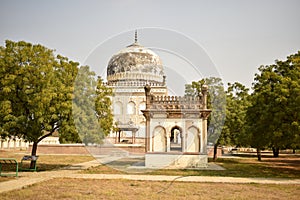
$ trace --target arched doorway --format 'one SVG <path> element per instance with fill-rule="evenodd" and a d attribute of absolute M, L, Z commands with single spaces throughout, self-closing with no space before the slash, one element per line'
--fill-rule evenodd
<path fill-rule="evenodd" d="M 180 127 L 176 126 L 175 126 L 171 129 L 170 144 L 170 151 L 182 152 L 182 129 Z"/>

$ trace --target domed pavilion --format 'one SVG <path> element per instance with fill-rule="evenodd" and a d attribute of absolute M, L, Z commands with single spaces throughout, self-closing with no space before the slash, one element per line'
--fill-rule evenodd
<path fill-rule="evenodd" d="M 111 133 L 110 138 L 114 138 L 112 142 L 115 143 L 144 143 L 145 133 L 145 119 L 141 110 L 146 109 L 144 87 L 147 85 L 151 85 L 153 94 L 159 96 L 167 96 L 166 76 L 165 76 L 162 62 L 159 56 L 154 52 L 138 43 L 137 38 L 137 32 L 135 32 L 135 39 L 134 43 L 119 51 L 109 60 L 107 68 L 107 86 L 113 89 L 114 94 L 112 100 L 114 119 L 114 123 L 118 129 L 117 133 Z"/>
<path fill-rule="evenodd" d="M 107 71 L 107 85 L 113 89 L 114 94 L 112 100 L 114 119 L 115 125 L 117 129 L 116 133 L 111 133 L 110 138 L 112 143 L 118 143 L 141 144 L 145 146 L 145 168 L 196 168 L 207 167 L 207 120 L 211 110 L 207 109 L 207 97 L 208 87 L 204 85 L 201 89 L 201 95 L 194 97 L 167 96 L 166 78 L 161 60 L 158 55 L 151 50 L 141 45 L 137 42 L 137 33 L 135 33 L 135 42 L 120 51 L 111 58 L 108 64 Z"/>

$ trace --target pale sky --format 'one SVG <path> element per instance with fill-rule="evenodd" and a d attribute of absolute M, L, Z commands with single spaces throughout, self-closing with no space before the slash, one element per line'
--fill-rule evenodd
<path fill-rule="evenodd" d="M 195 79 L 193 69 L 185 66 L 184 62 L 199 67 L 200 73 L 205 76 L 205 69 L 209 68 L 209 62 L 213 63 L 224 83 L 238 81 L 250 88 L 258 66 L 272 64 L 277 59 L 284 59 L 289 55 L 293 54 L 300 50 L 300 0 L 256 0 L 252 1 L 234 0 L 181 1 L 171 0 L 112 0 L 108 1 L 100 0 L 51 0 L 47 1 L 33 0 L 0 0 L 0 45 L 4 45 L 6 39 L 16 41 L 23 40 L 33 43 L 38 43 L 52 49 L 56 49 L 56 52 L 82 64 L 96 65 L 90 67 L 99 73 L 103 73 L 109 60 L 112 55 L 134 41 L 134 30 L 139 29 L 139 42 L 153 50 L 161 56 L 169 74 L 167 78 L 168 84 L 173 85 L 181 76 L 187 83 Z M 197 63 L 196 59 L 203 60 L 203 63 Z M 206 54 L 207 58 L 201 57 Z"/>

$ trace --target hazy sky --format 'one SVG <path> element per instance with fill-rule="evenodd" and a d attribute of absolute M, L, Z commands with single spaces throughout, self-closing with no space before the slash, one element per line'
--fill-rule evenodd
<path fill-rule="evenodd" d="M 94 69 L 98 67 L 104 70 L 111 55 L 133 42 L 133 30 L 139 29 L 139 41 L 147 46 L 154 46 L 153 50 L 158 50 L 158 54 L 163 56 L 164 52 L 159 52 L 159 48 L 167 48 L 169 54 L 174 50 L 183 50 L 177 57 L 187 58 L 184 62 L 195 62 L 187 57 L 198 52 L 199 48 L 203 48 L 207 55 L 215 65 L 224 83 L 238 81 L 250 87 L 257 69 L 261 65 L 273 64 L 275 59 L 285 59 L 288 55 L 296 53 L 300 48 L 300 0 L 264 0 L 250 1 L 236 0 L 204 1 L 146 0 L 112 0 L 108 1 L 100 0 L 43 0 L 0 0 L 0 44 L 4 46 L 4 41 L 8 39 L 16 41 L 23 40 L 34 43 L 39 43 L 51 49 L 56 49 L 56 52 L 82 64 L 89 64 L 89 60 L 95 59 L 95 52 L 99 51 L 99 66 L 90 66 Z M 180 60 L 167 56 L 163 62 L 171 69 L 174 65 L 175 73 L 180 74 L 187 70 Z M 152 30 L 166 35 L 150 34 Z M 190 44 L 191 48 L 183 45 L 185 41 Z M 168 37 L 168 32 L 175 37 Z M 166 42 L 161 47 L 159 42 Z M 197 43 L 197 47 L 192 45 Z M 198 59 L 203 59 L 200 55 Z M 176 40 L 177 35 L 180 39 Z"/>

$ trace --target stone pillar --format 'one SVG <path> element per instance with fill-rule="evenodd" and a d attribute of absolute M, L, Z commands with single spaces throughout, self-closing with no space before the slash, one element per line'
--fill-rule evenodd
<path fill-rule="evenodd" d="M 200 132 L 198 134 L 199 141 L 198 152 L 201 153 L 201 149 L 203 145 L 202 144 L 202 137 L 201 130 L 199 130 Z"/>
<path fill-rule="evenodd" d="M 146 98 L 146 109 L 150 109 L 151 97 L 151 92 L 150 94 L 151 88 L 149 85 L 147 85 L 144 87 Z"/>
<path fill-rule="evenodd" d="M 207 99 L 208 87 L 207 85 L 203 85 L 201 89 L 203 100 L 202 98 L 203 110 L 204 110 L 201 115 L 202 115 L 202 136 L 201 153 L 207 154 L 207 120 L 210 113 L 209 109 L 208 111 L 207 108 Z"/>
<path fill-rule="evenodd" d="M 144 116 L 146 119 L 146 127 L 145 144 L 145 151 L 146 153 L 150 151 L 150 114 L 149 110 L 151 105 L 151 95 L 150 90 L 151 92 L 151 87 L 148 85 L 147 85 L 144 87 L 146 99 L 146 110 L 142 111 Z"/>
<path fill-rule="evenodd" d="M 167 144 L 166 148 L 166 152 L 170 152 L 171 150 L 170 139 L 170 135 L 168 134 L 166 134 L 166 146 Z"/>
<path fill-rule="evenodd" d="M 132 144 L 136 144 L 135 143 L 136 134 L 137 130 L 133 130 L 132 133 Z"/>
<path fill-rule="evenodd" d="M 202 153 L 206 154 L 207 152 L 207 117 L 209 116 L 204 116 L 202 120 L 202 136 L 201 153 Z"/>
<path fill-rule="evenodd" d="M 149 111 L 142 111 L 144 116 L 146 119 L 145 136 L 145 151 L 146 153 L 150 151 L 150 115 Z"/>
<path fill-rule="evenodd" d="M 182 134 L 181 142 L 182 146 L 182 152 L 186 152 L 187 150 L 186 149 L 186 145 L 187 139 L 186 141 L 187 136 L 185 132 L 180 133 Z"/>

